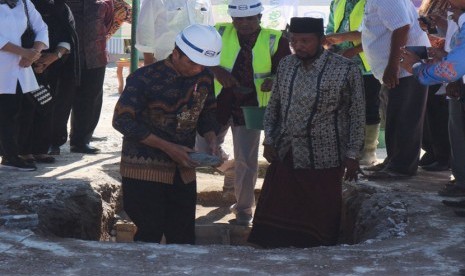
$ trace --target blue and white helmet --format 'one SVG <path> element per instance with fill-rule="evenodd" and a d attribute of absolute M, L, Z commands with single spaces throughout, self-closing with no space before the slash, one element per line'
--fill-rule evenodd
<path fill-rule="evenodd" d="M 207 66 L 217 66 L 220 62 L 220 54 L 222 46 L 222 38 L 214 27 L 200 24 L 194 24 L 185 28 L 182 32 L 178 34 L 175 41 L 177 46 L 194 62 L 200 65 Z"/>
<path fill-rule="evenodd" d="M 247 17 L 257 15 L 261 13 L 264 9 L 262 4 L 261 1 L 257 0 L 229 0 L 228 7 L 228 14 L 232 17 Z"/>

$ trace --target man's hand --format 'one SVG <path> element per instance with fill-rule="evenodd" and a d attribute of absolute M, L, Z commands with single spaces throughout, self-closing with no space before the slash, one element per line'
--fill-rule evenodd
<path fill-rule="evenodd" d="M 342 53 L 341 51 L 341 55 L 345 57 L 350 59 L 357 55 L 360 51 L 356 48 L 352 48 L 354 47 L 346 49 Z"/>
<path fill-rule="evenodd" d="M 229 88 L 239 86 L 239 82 L 232 76 L 232 74 L 225 69 L 218 66 L 214 66 L 216 67 L 210 67 L 210 69 L 213 73 L 215 77 L 221 85 L 225 88 Z"/>
<path fill-rule="evenodd" d="M 351 32 L 339 33 L 335 33 L 326 35 L 323 41 L 323 45 L 325 46 L 329 46 L 342 43 L 342 42 L 349 41 L 360 41 L 361 39 L 361 32 L 357 31 L 349 31 Z"/>
<path fill-rule="evenodd" d="M 31 63 L 31 64 L 36 61 L 41 57 L 41 53 L 35 49 L 31 48 L 23 48 L 21 52 L 21 57 L 30 61 Z"/>
<path fill-rule="evenodd" d="M 384 73 L 382 80 L 384 84 L 388 89 L 392 89 L 396 87 L 399 83 L 399 74 L 400 68 L 399 64 L 401 57 L 402 52 L 401 47 L 405 46 L 407 42 L 408 38 L 408 34 L 410 29 L 410 25 L 406 25 L 398 28 L 393 31 L 391 38 L 389 59 L 386 67 Z"/>
<path fill-rule="evenodd" d="M 387 88 L 392 89 L 396 87 L 399 83 L 399 63 L 397 62 L 389 62 L 384 72 L 383 78 L 382 79 L 384 84 Z"/>
<path fill-rule="evenodd" d="M 166 153 L 173 161 L 180 165 L 184 167 L 194 168 L 200 165 L 196 162 L 189 157 L 188 153 L 195 151 L 188 147 L 176 144 L 165 140 L 151 133 L 150 135 L 140 142 L 148 146 L 159 149 Z"/>
<path fill-rule="evenodd" d="M 349 158 L 346 158 L 344 162 L 344 167 L 345 171 L 344 180 L 349 181 L 358 180 L 358 172 L 360 169 L 358 160 L 353 159 Z"/>
<path fill-rule="evenodd" d="M 414 64 L 421 61 L 421 59 L 414 53 L 404 48 L 402 48 L 402 54 L 400 58 L 400 66 L 404 69 L 410 73 L 412 73 L 412 68 Z"/>
<path fill-rule="evenodd" d="M 31 66 L 33 62 L 32 61 L 28 59 L 23 57 L 23 58 L 20 59 L 19 66 L 25 68 L 29 67 Z"/>
<path fill-rule="evenodd" d="M 217 156 L 221 158 L 221 156 L 219 156 L 220 153 L 217 141 L 217 137 L 214 131 L 210 131 L 204 134 L 204 138 L 208 146 L 208 151 L 209 154 Z"/>
<path fill-rule="evenodd" d="M 58 56 L 54 53 L 43 53 L 41 57 L 35 62 L 34 71 L 37 73 L 42 73 L 49 65 L 58 60 Z"/>
<path fill-rule="evenodd" d="M 447 52 L 442 49 L 430 47 L 426 50 L 428 50 L 428 57 L 431 58 L 431 62 L 435 63 L 441 61 L 447 54 Z"/>
<path fill-rule="evenodd" d="M 270 92 L 272 88 L 273 83 L 273 79 L 271 78 L 266 78 L 262 84 L 261 86 L 261 90 L 264 92 Z"/>
<path fill-rule="evenodd" d="M 270 163 L 278 159 L 278 156 L 276 151 L 274 147 L 270 145 L 264 145 L 264 150 L 263 155 L 266 160 Z"/>
<path fill-rule="evenodd" d="M 194 168 L 200 165 L 196 162 L 189 157 L 188 153 L 193 152 L 194 152 L 194 150 L 185 146 L 180 145 L 168 142 L 167 143 L 166 147 L 164 147 L 163 151 L 175 162 L 183 167 Z"/>

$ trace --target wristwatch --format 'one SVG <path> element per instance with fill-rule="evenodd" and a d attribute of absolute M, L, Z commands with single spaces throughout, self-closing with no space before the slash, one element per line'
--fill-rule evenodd
<path fill-rule="evenodd" d="M 55 52 L 59 60 L 60 59 L 61 59 L 63 55 L 60 51 L 57 51 Z"/>

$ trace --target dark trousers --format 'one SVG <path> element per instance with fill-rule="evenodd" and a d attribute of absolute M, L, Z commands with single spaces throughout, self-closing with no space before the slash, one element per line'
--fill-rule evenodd
<path fill-rule="evenodd" d="M 426 106 L 428 88 L 422 85 L 413 77 L 406 77 L 399 79 L 400 83 L 394 88 L 388 90 L 388 99 L 386 113 L 386 120 L 385 135 L 387 155 L 387 168 L 405 174 L 412 175 L 416 173 L 420 154 L 423 129 L 423 122 Z"/>
<path fill-rule="evenodd" d="M 452 174 L 456 181 L 456 185 L 463 187 L 465 187 L 465 103 L 461 102 L 461 100 L 451 98 L 449 101 L 449 135 L 451 147 L 451 166 Z"/>
<path fill-rule="evenodd" d="M 36 108 L 36 103 L 32 99 L 30 95 L 25 94 L 21 98 L 21 109 L 19 113 L 18 120 L 18 127 L 19 125 L 17 138 L 18 148 L 18 154 L 22 155 L 32 154 L 32 140 L 34 139 L 33 134 L 33 127 L 35 118 Z"/>
<path fill-rule="evenodd" d="M 167 243 L 185 244 L 195 244 L 195 221 L 196 199 L 196 181 L 186 184 L 183 183 L 178 173 L 175 174 L 174 184 L 169 184 L 132 179 L 123 177 L 122 181 L 124 210 L 137 227 L 137 231 L 133 240 L 138 241 L 160 243 L 164 234 Z"/>
<path fill-rule="evenodd" d="M 53 111 L 55 107 L 56 102 L 57 92 L 56 88 L 58 79 L 58 75 L 54 74 L 55 75 L 50 74 L 48 75 L 38 75 L 37 78 L 39 82 L 44 84 L 48 84 L 50 88 L 50 91 L 53 97 L 51 104 L 45 107 L 43 106 L 38 108 L 34 115 L 34 120 L 32 130 L 32 136 L 30 140 L 32 154 L 46 154 L 51 146 L 51 138 L 53 118 Z"/>
<path fill-rule="evenodd" d="M 81 69 L 81 81 L 79 85 L 74 77 L 74 72 L 70 70 L 62 75 L 58 82 L 57 89 L 57 96 L 53 116 L 52 145 L 57 146 L 63 145 L 67 139 L 67 123 L 71 112 L 71 120 L 70 145 L 79 145 L 88 144 L 98 123 L 102 107 L 103 85 L 106 67 L 92 69 Z"/>
<path fill-rule="evenodd" d="M 19 153 L 18 141 L 17 140 L 19 128 L 19 115 L 21 111 L 21 104 L 23 97 L 21 89 L 19 83 L 17 86 L 16 94 L 0 94 L 0 147 L 2 156 L 8 158 L 13 157 L 17 157 Z"/>
<path fill-rule="evenodd" d="M 448 164 L 450 157 L 450 147 L 448 131 L 448 119 L 449 115 L 448 106 L 448 102 L 445 95 L 434 95 L 442 85 L 435 85 L 429 87 L 426 111 L 424 121 L 424 126 L 422 146 L 426 153 L 432 155 L 436 161 L 442 164 Z"/>
<path fill-rule="evenodd" d="M 366 111 L 366 125 L 372 125 L 379 124 L 381 119 L 380 118 L 379 107 L 380 109 L 380 101 L 379 94 L 381 86 L 380 82 L 372 75 L 363 75 L 365 93 Z"/>

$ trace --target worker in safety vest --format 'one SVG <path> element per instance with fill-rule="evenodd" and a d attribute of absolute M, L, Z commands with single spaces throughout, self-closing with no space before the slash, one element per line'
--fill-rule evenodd
<path fill-rule="evenodd" d="M 256 183 L 258 167 L 258 151 L 261 131 L 256 129 L 248 129 L 245 125 L 245 120 L 241 106 L 251 106 L 266 107 L 271 94 L 273 76 L 281 59 L 290 54 L 290 50 L 288 40 L 282 36 L 281 31 L 262 28 L 260 24 L 263 8 L 261 0 L 228 0 L 228 13 L 232 18 L 232 23 L 219 23 L 215 26 L 222 37 L 223 47 L 220 56 L 220 65 L 211 69 L 216 76 L 215 90 L 218 106 L 217 110 L 219 122 L 225 125 L 231 124 L 234 148 L 234 191 L 236 202 L 230 209 L 236 215 L 236 219 L 230 222 L 242 225 L 249 225 L 252 220 L 252 208 L 255 202 L 254 189 Z M 228 130 L 225 126 L 223 134 Z M 197 148 L 201 143 L 197 141 Z"/>
<path fill-rule="evenodd" d="M 380 102 L 379 99 L 380 83 L 373 75 L 362 48 L 359 29 L 362 22 L 366 0 L 333 0 L 331 3 L 329 21 L 326 30 L 326 46 L 345 57 L 350 58 L 358 64 L 363 73 L 365 90 L 366 110 L 365 143 L 363 154 L 359 164 L 364 165 L 371 165 L 377 161 L 376 154 L 376 150 L 378 142 L 379 128 L 381 119 L 379 113 Z"/>

